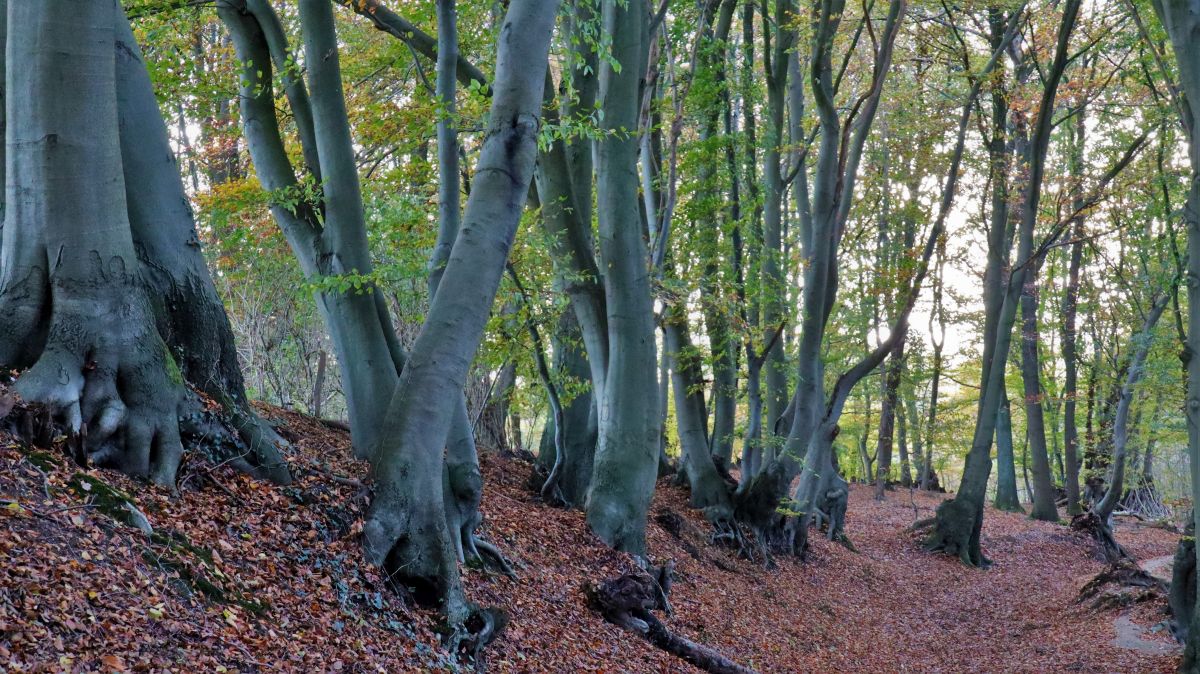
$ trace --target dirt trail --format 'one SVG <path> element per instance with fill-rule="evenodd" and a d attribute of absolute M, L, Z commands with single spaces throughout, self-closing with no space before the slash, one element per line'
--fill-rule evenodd
<path fill-rule="evenodd" d="M 71 487 L 76 471 L 66 460 L 34 457 L 0 436 L 0 499 L 16 504 L 0 511 L 0 670 L 21 671 L 47 664 L 73 669 L 153 668 L 243 671 L 435 671 L 447 665 L 437 649 L 434 616 L 404 607 L 362 560 L 357 536 L 363 505 L 359 491 L 328 476 L 364 477 L 366 467 L 349 459 L 348 438 L 295 415 L 272 412 L 287 420 L 298 482 L 282 490 L 194 460 L 176 498 L 104 470 L 89 474 L 130 493 L 161 536 L 153 539 L 83 504 L 90 496 Z M 1102 568 L 1088 542 L 1065 527 L 988 509 L 983 544 L 996 565 L 988 571 L 967 568 L 953 558 L 925 553 L 907 528 L 917 516 L 927 517 L 943 496 L 916 494 L 900 491 L 877 503 L 867 487 L 853 487 L 846 529 L 859 554 L 817 538 L 808 563 L 780 557 L 774 571 L 709 544 L 707 522 L 687 505 L 687 493 L 663 481 L 656 495 L 648 531 L 648 551 L 655 562 L 676 561 L 670 628 L 761 672 L 1172 672 L 1178 659 L 1165 630 L 1149 631 L 1164 618 L 1160 605 L 1097 613 L 1075 602 L 1079 586 Z M 547 508 L 525 487 L 530 468 L 522 462 L 484 454 L 486 533 L 518 566 L 517 580 L 466 568 L 464 581 L 473 601 L 507 610 L 511 621 L 498 642 L 487 648 L 489 672 L 687 672 L 690 667 L 598 618 L 586 605 L 582 586 L 633 569 L 630 557 L 606 549 L 589 534 L 582 513 Z M 1116 535 L 1138 558 L 1152 560 L 1171 553 L 1177 536 L 1157 529 L 1120 527 Z M 662 527 L 671 512 L 682 516 L 682 542 Z"/>

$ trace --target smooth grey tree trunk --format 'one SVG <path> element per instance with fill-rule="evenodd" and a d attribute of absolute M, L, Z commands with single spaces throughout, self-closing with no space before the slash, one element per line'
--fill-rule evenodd
<path fill-rule="evenodd" d="M 321 283 L 346 274 L 369 277 L 373 270 L 368 247 L 357 171 L 345 118 L 338 119 L 336 107 L 344 107 L 340 86 L 329 91 L 325 82 L 316 98 L 339 100 L 318 105 L 325 117 L 313 126 L 316 139 L 304 153 L 310 174 L 331 176 L 323 185 L 323 203 L 311 203 L 302 199 L 293 205 L 272 204 L 271 210 L 308 281 Z M 369 459 L 378 448 L 380 423 L 404 362 L 382 295 L 371 285 L 345 291 L 332 287 L 317 293 L 317 304 L 331 338 L 343 378 L 355 455 Z M 228 0 L 217 5 L 218 13 L 231 35 L 241 67 L 239 102 L 244 133 L 258 179 L 269 193 L 298 196 L 303 190 L 285 148 L 275 107 L 273 58 L 266 33 L 278 20 L 265 0 Z M 287 88 L 293 107 L 311 107 L 303 82 L 293 78 Z M 323 157 L 320 145 L 333 156 Z M 286 62 L 291 57 L 284 52 L 280 58 Z M 276 43 L 276 53 L 286 47 Z M 343 165 L 349 155 L 350 165 Z"/>
<path fill-rule="evenodd" d="M 717 524 L 727 522 L 732 516 L 732 504 L 727 486 L 717 470 L 711 453 L 706 421 L 703 384 L 698 354 L 689 337 L 685 307 L 673 307 L 668 311 L 663 328 L 665 342 L 664 349 L 671 359 L 671 376 L 674 392 L 677 430 L 681 446 L 682 462 L 691 492 L 691 506 L 704 510 L 709 520 Z"/>
<path fill-rule="evenodd" d="M 419 600 L 438 603 L 452 625 L 461 626 L 469 610 L 458 575 L 455 553 L 443 508 L 442 457 L 472 359 L 478 349 L 533 178 L 549 44 L 558 4 L 555 0 L 514 0 L 498 34 L 497 64 L 489 122 L 460 228 L 427 317 L 414 344 L 383 423 L 383 436 L 396 440 L 372 460 L 377 489 L 363 528 L 367 558 L 385 567 L 393 579 L 414 589 Z"/>
<path fill-rule="evenodd" d="M 728 307 L 729 301 L 719 277 L 719 270 L 726 256 L 722 249 L 722 219 L 730 213 L 721 209 L 713 209 L 713 218 L 705 223 L 701 236 L 701 251 L 704 261 L 701 289 L 703 296 L 704 319 L 712 359 L 712 421 L 711 454 L 724 471 L 732 464 L 737 404 L 738 343 L 732 333 Z M 697 68 L 712 74 L 716 91 L 704 101 L 706 107 L 700 131 L 702 141 L 718 137 L 721 114 L 727 108 L 728 84 L 725 67 L 725 51 L 737 2 L 733 0 L 722 0 L 712 31 L 706 31 Z M 715 205 L 722 196 L 716 180 L 718 163 L 715 153 L 700 168 L 699 181 Z"/>
<path fill-rule="evenodd" d="M 201 250 L 195 222 L 142 54 L 127 20 L 120 12 L 116 20 L 116 94 L 128 213 L 135 250 L 141 263 L 141 280 L 155 313 L 158 329 L 188 382 L 221 404 L 231 424 L 245 442 L 230 459 L 242 470 L 285 484 L 291 477 L 279 448 L 287 443 L 250 408 L 238 362 L 233 332 Z M 211 432 L 211 428 L 191 429 L 183 429 L 196 436 Z"/>
<path fill-rule="evenodd" d="M 582 507 L 591 475 L 598 429 L 593 393 L 589 388 L 563 404 L 563 455 L 559 471 L 558 486 L 565 501 L 573 506 Z M 590 381 L 590 370 L 586 356 L 579 344 L 581 337 L 573 311 L 565 311 L 559 317 L 553 342 L 554 368 L 558 375 L 556 381 Z M 539 453 L 539 463 L 546 474 L 550 474 L 555 457 L 554 439 L 556 431 L 552 415 L 546 423 Z"/>
<path fill-rule="evenodd" d="M 1012 441 L 1011 403 L 1005 396 L 997 410 L 996 432 L 997 478 L 996 496 L 993 505 L 998 509 L 1013 512 L 1023 512 L 1017 490 L 1015 463 L 1015 456 Z"/>
<path fill-rule="evenodd" d="M 619 71 L 607 60 L 600 65 L 599 102 L 605 116 L 600 126 L 606 135 L 596 143 L 597 210 L 606 302 L 609 354 L 606 378 L 598 398 L 600 426 L 592 480 L 585 508 L 589 525 L 600 538 L 614 548 L 638 554 L 645 553 L 645 522 L 657 474 L 660 407 L 656 390 L 656 342 L 647 253 L 638 206 L 638 149 L 639 83 L 645 65 L 648 21 L 643 6 L 611 0 L 602 0 L 601 16 L 604 32 L 612 37 L 611 56 L 621 66 Z"/>
<path fill-rule="evenodd" d="M 791 26 L 791 16 L 794 11 L 791 0 L 779 0 L 775 5 L 773 46 L 771 29 L 767 26 L 766 5 L 763 5 L 764 41 L 763 64 L 767 87 L 766 126 L 762 181 L 763 216 L 761 265 L 762 271 L 762 320 L 768 330 L 785 321 L 786 291 L 783 267 L 782 216 L 785 188 L 781 172 L 782 149 L 787 129 L 785 123 L 789 53 L 795 43 L 796 33 Z M 777 340 L 769 350 L 763 368 L 765 376 L 765 406 L 768 433 L 775 434 L 775 424 L 783 415 L 788 402 L 786 363 L 783 340 Z"/>
<path fill-rule="evenodd" d="M 3 277 L 0 294 L 2 305 L 28 308 L 6 315 L 6 329 L 0 336 L 0 360 L 12 367 L 23 363 L 11 357 L 40 351 L 30 369 L 18 379 L 17 390 L 25 400 L 47 404 L 72 434 L 80 434 L 92 460 L 172 488 L 182 453 L 178 415 L 185 396 L 183 375 L 156 328 L 155 314 L 140 281 L 141 272 L 131 231 L 120 142 L 116 71 L 117 28 L 124 16 L 115 0 L 85 3 L 51 0 L 35 3 L 14 3 L 7 9 L 7 88 L 23 95 L 6 99 L 6 181 Z M 14 349 L 11 338 L 26 342 Z"/>
<path fill-rule="evenodd" d="M 1033 485 L 1031 517 L 1045 521 L 1058 521 L 1058 515 L 1053 481 L 1047 448 L 1039 351 L 1039 336 L 1037 312 L 1037 274 L 1041 263 L 1033 262 L 1027 273 L 1021 299 L 1022 324 L 1021 369 L 1024 390 L 1028 447 L 1032 465 Z"/>

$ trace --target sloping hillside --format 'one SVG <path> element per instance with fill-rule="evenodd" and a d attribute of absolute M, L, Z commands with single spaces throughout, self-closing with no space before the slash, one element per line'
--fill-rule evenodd
<path fill-rule="evenodd" d="M 177 498 L 105 470 L 79 473 L 64 455 L 26 448 L 5 435 L 0 447 L 0 670 L 320 671 L 428 671 L 454 668 L 437 647 L 436 620 L 429 614 L 406 607 L 360 559 L 357 536 L 366 493 L 360 482 L 366 465 L 350 460 L 346 435 L 299 416 L 271 409 L 294 444 L 295 485 L 280 489 L 193 458 L 184 469 Z M 663 482 L 656 497 L 648 541 L 655 562 L 676 561 L 670 628 L 762 672 L 841 671 L 1171 671 L 1178 655 L 1161 624 L 1161 603 L 1099 613 L 1075 601 L 1080 586 L 1101 569 L 1089 542 L 1062 526 L 1033 522 L 1019 515 L 988 511 L 984 543 L 996 566 L 984 572 L 921 551 L 905 527 L 937 505 L 935 496 L 897 491 L 878 504 L 867 489 L 853 490 L 847 530 L 859 553 L 817 539 L 808 564 L 780 558 L 774 571 L 707 543 L 703 517 L 687 509 L 685 492 Z M 524 486 L 530 467 L 519 460 L 484 456 L 486 533 L 515 563 L 517 579 L 469 569 L 465 577 L 473 600 L 507 610 L 511 623 L 485 654 L 489 671 L 693 671 L 688 664 L 605 622 L 587 607 L 582 586 L 633 570 L 632 559 L 606 549 L 588 534 L 582 513 L 545 508 Z M 1176 536 L 1158 529 L 1125 527 L 1117 535 L 1142 559 L 1171 554 Z M 150 537 L 137 528 L 138 516 L 121 503 L 127 494 L 154 530 Z M 1118 627 L 1139 637 L 1117 643 Z"/>

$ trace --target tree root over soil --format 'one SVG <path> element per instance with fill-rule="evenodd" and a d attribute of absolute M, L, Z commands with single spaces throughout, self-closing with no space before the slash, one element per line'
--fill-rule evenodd
<path fill-rule="evenodd" d="M 1166 596 L 1167 583 L 1150 575 L 1130 559 L 1126 558 L 1110 564 L 1081 588 L 1078 600 L 1082 602 L 1091 600 L 1091 608 L 1098 610 L 1117 607 L 1124 607 L 1143 602 L 1162 599 Z"/>
<path fill-rule="evenodd" d="M 290 477 L 286 465 L 276 474 L 246 460 L 254 453 L 241 432 L 247 424 L 259 425 L 265 434 L 269 428 L 263 420 L 245 414 L 231 413 L 185 384 L 182 397 L 173 416 L 178 429 L 179 450 L 201 451 L 217 465 L 228 464 L 240 471 L 256 477 L 275 478 L 276 482 L 286 484 Z M 104 438 L 94 433 L 89 438 L 89 425 L 81 422 L 78 431 L 73 431 L 68 418 L 56 413 L 52 404 L 22 400 L 10 386 L 0 383 L 0 428 L 38 448 L 49 449 L 59 446 L 79 467 L 85 469 L 92 465 L 117 468 L 137 477 L 151 477 L 143 472 L 129 470 L 96 447 Z M 176 469 L 183 464 L 181 452 L 169 469 L 170 475 L 154 481 L 171 490 L 176 490 Z"/>
<path fill-rule="evenodd" d="M 669 585 L 670 568 L 665 568 L 664 580 L 657 579 L 645 572 L 632 573 L 598 583 L 590 583 L 585 588 L 589 605 L 608 621 L 640 635 L 657 647 L 681 658 L 699 668 L 714 674 L 752 674 L 756 671 L 740 665 L 711 648 L 674 634 L 650 612 L 659 609 L 667 610 L 665 599 L 666 590 Z"/>
<path fill-rule="evenodd" d="M 1133 558 L 1116 540 L 1109 525 L 1092 509 L 1073 517 L 1070 525 L 1073 530 L 1090 535 L 1100 547 L 1100 551 L 1107 563 L 1111 566 L 1120 565 L 1123 561 L 1132 563 Z"/>

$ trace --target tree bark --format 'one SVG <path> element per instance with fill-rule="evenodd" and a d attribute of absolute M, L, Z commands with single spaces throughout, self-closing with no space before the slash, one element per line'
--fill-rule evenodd
<path fill-rule="evenodd" d="M 1037 274 L 1040 264 L 1033 260 L 1027 273 L 1021 299 L 1022 323 L 1021 368 L 1024 387 L 1028 448 L 1032 461 L 1033 487 L 1031 517 L 1045 521 L 1058 521 L 1058 516 L 1053 481 L 1046 443 L 1046 435 L 1042 401 L 1041 370 L 1039 363 L 1039 336 L 1037 322 Z"/>
<path fill-rule="evenodd" d="M 1029 179 L 1022 202 L 1022 215 L 1019 229 L 1018 264 L 1011 273 L 996 322 L 997 328 L 986 379 L 982 387 L 974 434 L 966 462 L 959 492 L 953 500 L 945 502 L 938 508 L 934 531 L 926 543 L 927 548 L 958 556 L 966 564 L 985 567 L 991 563 L 982 554 L 980 539 L 986 490 L 991 467 L 990 449 L 996 428 L 997 410 L 1003 399 L 1004 366 L 1008 359 L 1017 307 L 1029 267 L 1035 264 L 1033 238 L 1054 108 L 1058 85 L 1069 58 L 1069 43 L 1079 12 L 1080 0 L 1066 0 L 1059 29 L 1053 65 L 1049 71 L 1039 106 L 1032 141 Z"/>
<path fill-rule="evenodd" d="M 116 1 L 85 3 L 50 0 L 37 3 L 13 3 L 8 9 L 7 51 L 21 60 L 8 62 L 7 87 L 24 93 L 8 100 L 5 136 L 8 167 L 0 305 L 8 318 L 0 340 L 0 361 L 11 367 L 32 363 L 15 387 L 25 400 L 47 404 L 72 434 L 81 435 L 91 460 L 172 488 L 182 453 L 178 414 L 185 395 L 183 375 L 156 328 L 154 311 L 144 289 L 132 233 L 121 152 L 116 73 L 117 27 L 124 19 Z"/>
<path fill-rule="evenodd" d="M 1200 119 L 1192 101 L 1200 101 L 1200 14 L 1191 0 L 1155 0 L 1154 7 L 1170 38 L 1179 68 L 1181 88 L 1187 98 L 1181 102 L 1181 121 L 1187 134 L 1192 175 L 1192 181 L 1183 213 L 1188 235 L 1188 327 L 1183 359 L 1187 369 L 1187 393 L 1185 411 L 1188 421 L 1188 449 L 1192 482 L 1192 503 L 1200 503 L 1200 282 L 1196 282 L 1200 275 L 1200 138 L 1195 131 Z M 1189 638 L 1181 667 L 1184 672 L 1200 670 L 1200 640 Z M 1190 635 L 1200 634 L 1200 611 L 1192 611 Z M 1193 572 L 1190 576 L 1191 605 L 1196 606 L 1195 564 L 1191 564 Z M 1192 526 L 1200 531 L 1200 508 L 1193 508 Z M 1193 560 L 1198 548 L 1193 543 Z M 1177 594 L 1173 581 L 1172 597 Z M 1176 567 L 1185 566 L 1177 561 Z"/>
<path fill-rule="evenodd" d="M 1006 396 L 997 410 L 996 432 L 997 474 L 997 487 L 994 505 L 997 509 L 1013 512 L 1023 512 L 1017 490 L 1014 452 L 1012 438 L 1011 405 Z"/>
<path fill-rule="evenodd" d="M 727 486 L 717 470 L 710 452 L 703 393 L 702 373 L 695 348 L 691 343 L 686 322 L 686 310 L 682 306 L 671 307 L 664 323 L 665 350 L 671 358 L 677 429 L 680 441 L 683 461 L 690 486 L 692 507 L 704 510 L 707 517 L 716 524 L 728 521 L 733 514 Z"/>
<path fill-rule="evenodd" d="M 241 470 L 282 483 L 290 481 L 289 469 L 278 448 L 287 443 L 250 408 L 238 362 L 233 332 L 203 255 L 192 213 L 146 67 L 128 21 L 118 12 L 116 23 L 116 88 L 123 172 L 131 233 L 141 266 L 141 281 L 154 312 L 158 330 L 178 364 L 184 379 L 222 405 L 231 426 L 238 432 L 243 444 L 224 450 Z M 193 434 L 207 434 L 207 428 Z"/>
<path fill-rule="evenodd" d="M 611 54 L 619 69 L 606 59 L 600 66 L 599 101 L 605 116 L 600 124 L 605 136 L 596 143 L 597 190 L 600 248 L 604 275 L 609 353 L 606 376 L 598 398 L 600 426 L 592 481 L 585 506 L 589 526 L 602 540 L 614 548 L 637 554 L 645 553 L 645 522 L 657 474 L 660 413 L 655 374 L 657 354 L 647 255 L 638 205 L 638 139 L 631 131 L 639 126 L 639 81 L 645 67 L 648 21 L 642 6 L 602 0 L 601 21 L 605 33 L 612 36 Z"/>

